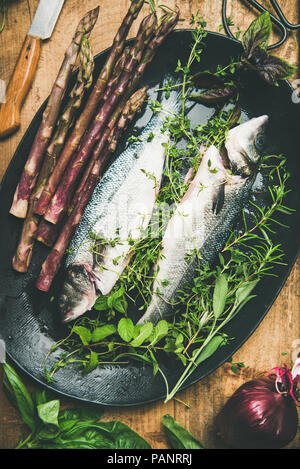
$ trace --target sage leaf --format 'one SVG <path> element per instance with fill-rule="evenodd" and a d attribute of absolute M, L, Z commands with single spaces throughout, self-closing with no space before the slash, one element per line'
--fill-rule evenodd
<path fill-rule="evenodd" d="M 255 288 L 259 281 L 259 280 L 260 279 L 246 282 L 240 287 L 236 290 L 234 307 L 233 308 L 235 309 L 241 304 L 245 301 L 252 291 Z"/>
<path fill-rule="evenodd" d="M 107 337 L 113 334 L 117 331 L 116 326 L 112 324 L 106 324 L 108 325 L 101 326 L 96 328 L 92 333 L 91 338 L 91 342 L 96 343 L 94 342 L 99 342 L 103 340 Z"/>
<path fill-rule="evenodd" d="M 134 332 L 134 325 L 131 319 L 129 318 L 123 318 L 119 321 L 117 329 L 120 336 L 125 342 L 130 342 L 130 340 L 132 340 Z"/>
<path fill-rule="evenodd" d="M 169 414 L 165 414 L 162 419 L 162 423 L 168 439 L 173 449 L 205 449 L 201 442 L 194 437 L 191 433 L 182 426 L 175 421 L 173 417 L 172 418 Z"/>
<path fill-rule="evenodd" d="M 219 318 L 223 312 L 226 304 L 226 298 L 228 291 L 228 284 L 227 277 L 225 274 L 221 274 L 217 277 L 216 281 L 213 294 L 213 311 L 215 318 Z"/>
<path fill-rule="evenodd" d="M 197 366 L 204 361 L 213 355 L 217 350 L 224 342 L 225 340 L 223 336 L 214 336 L 208 343 L 195 359 L 194 362 Z M 194 353 L 196 355 L 197 351 L 196 349 Z"/>
<path fill-rule="evenodd" d="M 36 427 L 36 416 L 34 404 L 31 396 L 26 387 L 23 383 L 15 370 L 6 362 L 3 364 L 4 376 L 4 382 L 3 380 L 4 387 L 12 403 L 19 411 L 24 421 L 29 427 L 33 432 Z"/>
<path fill-rule="evenodd" d="M 140 328 L 138 336 L 129 343 L 134 347 L 138 347 L 144 343 L 147 338 L 151 335 L 153 328 L 153 324 L 151 323 L 146 323 Z"/>

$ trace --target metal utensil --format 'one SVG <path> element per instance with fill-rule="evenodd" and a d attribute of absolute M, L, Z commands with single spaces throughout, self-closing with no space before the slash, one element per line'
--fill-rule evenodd
<path fill-rule="evenodd" d="M 288 34 L 288 30 L 295 30 L 300 29 L 300 24 L 293 24 L 288 21 L 282 10 L 279 6 L 277 0 L 269 0 L 274 9 L 278 17 L 274 16 L 270 11 L 270 15 L 272 22 L 280 28 L 282 32 L 282 35 L 279 41 L 274 44 L 269 46 L 267 50 L 272 50 L 279 47 L 286 41 Z M 236 40 L 235 36 L 231 32 L 227 19 L 226 11 L 227 9 L 227 0 L 223 0 L 222 7 L 222 19 L 224 28 L 227 35 L 232 38 Z M 263 7 L 260 3 L 255 0 L 246 0 L 261 13 L 268 11 L 267 9 Z"/>
<path fill-rule="evenodd" d="M 50 38 L 65 0 L 40 0 L 35 15 L 25 39 L 16 65 L 14 71 L 7 88 L 5 101 L 0 108 L 0 138 L 8 136 L 15 132 L 20 127 L 20 111 L 33 80 L 37 66 L 40 54 L 41 41 Z"/>

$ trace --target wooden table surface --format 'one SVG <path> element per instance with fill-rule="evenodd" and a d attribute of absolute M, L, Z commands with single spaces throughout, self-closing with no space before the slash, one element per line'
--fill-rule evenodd
<path fill-rule="evenodd" d="M 105 420 L 118 419 L 130 426 L 146 438 L 156 450 L 168 447 L 160 420 L 164 414 L 169 413 L 180 423 L 185 426 L 209 448 L 223 448 L 222 444 L 215 435 L 214 417 L 228 398 L 238 386 L 258 373 L 284 363 L 291 364 L 293 351 L 300 347 L 299 281 L 300 265 L 299 260 L 294 267 L 283 289 L 266 317 L 251 337 L 233 357 L 234 362 L 242 362 L 247 366 L 235 374 L 231 369 L 230 364 L 225 364 L 208 377 L 197 384 L 178 394 L 179 399 L 190 405 L 190 409 L 174 399 L 166 404 L 159 402 L 149 405 L 130 408 L 105 408 Z M 43 101 L 48 96 L 66 47 L 80 18 L 89 10 L 100 4 L 100 15 L 90 39 L 94 54 L 110 46 L 116 31 L 129 5 L 129 0 L 66 0 L 51 39 L 44 42 L 41 52 L 41 56 L 34 82 L 23 108 L 21 129 L 14 135 L 0 143 L 0 177 L 2 177 L 13 154 L 24 132 Z M 0 37 L 0 78 L 7 82 L 11 74 L 24 38 L 39 0 L 14 0 L 9 3 L 7 23 Z M 185 23 L 181 23 L 180 27 L 187 27 L 192 14 L 199 10 L 207 22 L 209 30 L 218 31 L 221 23 L 221 0 L 163 0 L 171 7 L 178 5 L 181 11 L 181 17 L 186 19 Z M 20 434 L 22 422 L 17 412 L 8 402 L 0 385 L 0 448 L 14 448 Z M 245 30 L 256 14 L 252 8 L 246 6 L 247 2 L 240 0 L 228 0 L 228 14 L 234 22 L 233 31 L 238 29 Z M 298 50 L 299 36 L 293 32 L 286 43 L 275 53 L 298 65 Z M 280 0 L 279 2 L 291 22 L 298 22 L 298 0 Z M 131 30 L 130 37 L 135 35 L 140 21 L 148 9 L 146 4 Z M 300 448 L 300 430 L 288 448 Z M 62 399 L 63 406 L 76 405 L 75 401 Z M 26 384 L 32 388 L 30 380 L 24 376 Z M 268 6 L 270 1 L 266 0 L 262 4 Z M 0 374 L 0 384 L 2 381 L 2 368 Z"/>

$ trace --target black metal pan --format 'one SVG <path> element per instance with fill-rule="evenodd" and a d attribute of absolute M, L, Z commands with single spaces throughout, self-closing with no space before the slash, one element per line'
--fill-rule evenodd
<path fill-rule="evenodd" d="M 0 336 L 5 342 L 8 357 L 19 367 L 34 379 L 62 395 L 93 403 L 112 406 L 127 406 L 148 403 L 161 399 L 165 394 L 165 386 L 160 375 L 153 376 L 152 368 L 134 363 L 124 366 L 105 366 L 83 376 L 77 366 L 70 366 L 55 373 L 52 383 L 47 383 L 42 366 L 43 359 L 50 348 L 63 334 L 55 306 L 49 299 L 57 293 L 61 280 L 60 274 L 48 295 L 36 290 L 35 283 L 42 263 L 48 253 L 48 249 L 40 244 L 36 244 L 29 272 L 20 275 L 11 268 L 11 260 L 18 243 L 22 222 L 8 214 L 12 198 L 44 109 L 45 102 L 33 119 L 14 155 L 3 179 L 0 194 Z M 270 118 L 266 152 L 270 154 L 284 154 L 287 158 L 288 169 L 291 175 L 286 205 L 296 209 L 299 201 L 299 163 L 300 105 L 292 102 L 292 89 L 288 82 L 282 82 L 279 87 L 271 87 L 258 78 L 248 82 L 241 95 L 241 101 L 244 113 L 251 117 L 268 114 Z M 299 249 L 299 211 L 290 216 L 283 216 L 282 221 L 289 225 L 289 229 L 279 228 L 276 235 L 285 253 L 285 264 L 276 268 L 277 277 L 264 278 L 256 289 L 257 297 L 247 304 L 239 314 L 224 330 L 233 339 L 225 347 L 221 347 L 213 356 L 201 364 L 183 387 L 189 386 L 205 377 L 230 358 L 260 324 L 282 288 L 297 257 Z M 189 52 L 189 45 L 191 41 L 191 31 L 180 30 L 171 34 L 159 50 L 155 59 L 146 71 L 143 82 L 150 85 L 150 96 L 165 74 L 174 71 L 179 57 L 183 63 Z M 231 57 L 240 56 L 241 47 L 238 42 L 216 33 L 209 33 L 206 39 L 206 45 L 201 62 L 201 69 L 214 70 L 218 64 L 227 64 Z M 172 389 L 182 371 L 178 363 L 166 360 L 162 367 Z M 96 57 L 95 77 L 102 66 L 107 55 L 107 50 Z M 201 122 L 207 118 L 207 109 L 199 105 L 197 117 Z M 140 126 L 149 116 L 146 111 L 139 121 Z M 60 354 L 58 349 L 51 359 Z"/>

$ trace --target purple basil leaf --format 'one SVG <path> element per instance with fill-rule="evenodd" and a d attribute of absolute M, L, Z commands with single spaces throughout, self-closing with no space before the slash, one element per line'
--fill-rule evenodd
<path fill-rule="evenodd" d="M 272 31 L 272 25 L 270 16 L 269 12 L 264 12 L 256 19 L 252 22 L 247 30 L 244 34 L 242 38 L 242 43 L 244 51 L 244 57 L 249 60 L 252 56 L 254 51 L 259 48 L 266 51 L 269 44 L 270 39 Z"/>
<path fill-rule="evenodd" d="M 220 88 L 218 89 L 212 89 L 204 92 L 200 94 L 190 95 L 190 99 L 202 103 L 202 104 L 211 105 L 229 100 L 234 94 L 236 89 L 232 88 Z"/>
<path fill-rule="evenodd" d="M 229 128 L 231 128 L 238 124 L 239 120 L 241 116 L 241 108 L 239 104 L 237 102 L 233 110 L 233 111 L 229 120 Z"/>
<path fill-rule="evenodd" d="M 267 82 L 272 85 L 278 86 L 278 80 L 284 80 L 290 78 L 294 74 L 297 69 L 282 58 L 269 54 L 264 50 L 257 48 L 253 53 L 251 60 L 242 59 L 247 66 L 255 71 Z"/>
<path fill-rule="evenodd" d="M 196 74 L 191 78 L 191 79 L 194 85 L 198 88 L 213 89 L 220 88 L 224 86 L 224 82 L 223 79 L 216 75 L 212 73 L 208 72 L 200 72 Z"/>

